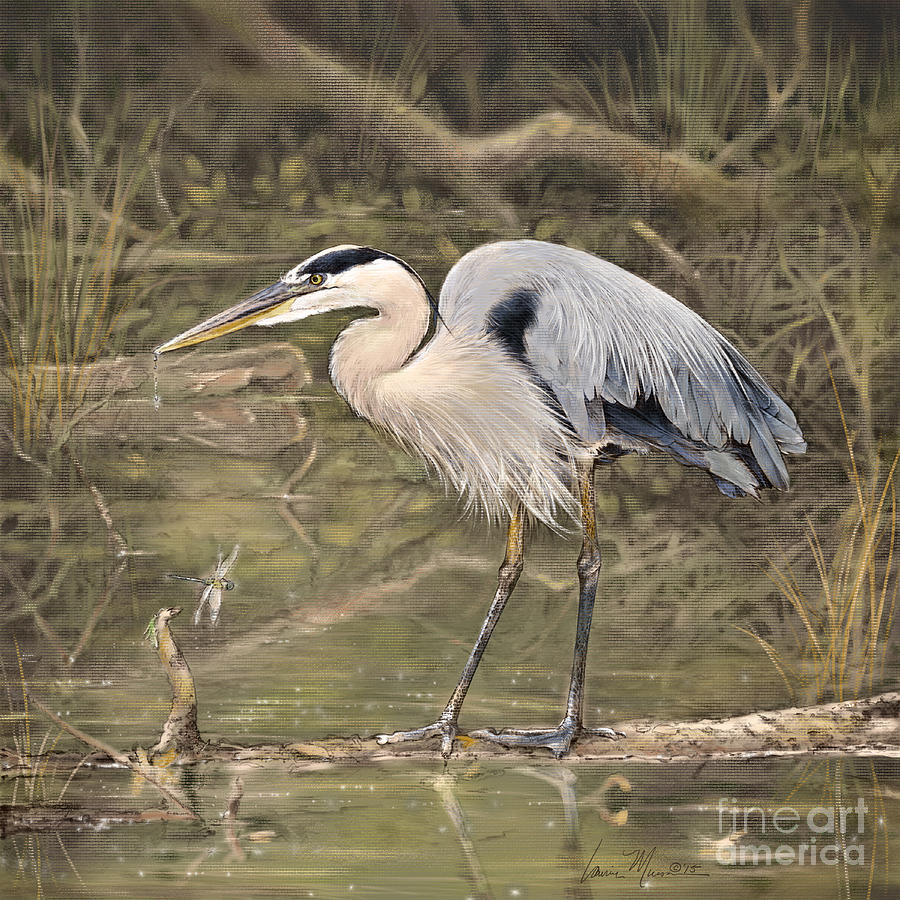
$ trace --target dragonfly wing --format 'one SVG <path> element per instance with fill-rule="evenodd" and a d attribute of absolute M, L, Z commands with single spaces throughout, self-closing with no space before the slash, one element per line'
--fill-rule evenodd
<path fill-rule="evenodd" d="M 234 564 L 237 558 L 240 549 L 240 545 L 235 545 L 231 553 L 226 560 L 222 564 L 220 556 L 220 564 L 217 570 L 217 575 L 220 577 L 224 576 Z"/>
<path fill-rule="evenodd" d="M 198 626 L 203 609 L 207 602 L 213 589 L 213 585 L 208 585 L 203 591 L 200 598 L 199 603 L 194 616 L 194 624 Z"/>
<path fill-rule="evenodd" d="M 210 618 L 211 624 L 216 624 L 221 606 L 223 597 L 223 590 L 217 586 L 212 588 L 209 599 Z"/>

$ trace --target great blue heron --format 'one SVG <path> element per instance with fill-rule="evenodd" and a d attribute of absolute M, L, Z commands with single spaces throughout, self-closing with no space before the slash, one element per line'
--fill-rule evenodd
<path fill-rule="evenodd" d="M 522 570 L 526 522 L 530 518 L 558 529 L 579 519 L 584 539 L 577 565 L 580 587 L 574 657 L 565 716 L 559 726 L 548 730 L 471 732 L 475 736 L 509 746 L 545 747 L 561 757 L 582 729 L 583 687 L 588 638 L 600 567 L 595 521 L 593 473 L 597 464 L 630 452 L 663 451 L 686 465 L 706 469 L 721 492 L 730 497 L 755 496 L 760 488 L 788 488 L 788 475 L 781 453 L 803 453 L 806 447 L 792 411 L 737 349 L 702 318 L 668 294 L 622 268 L 582 251 L 540 241 L 518 240 L 481 245 L 461 258 L 447 275 L 437 304 L 419 275 L 401 259 L 375 248 L 345 245 L 327 249 L 299 263 L 274 284 L 156 348 L 157 354 L 196 344 L 250 325 L 274 325 L 337 309 L 370 308 L 377 314 L 353 322 L 335 339 L 330 356 L 330 379 L 352 409 L 424 459 L 472 506 L 481 508 L 491 519 L 508 518 L 508 537 L 496 594 L 455 690 L 438 719 L 425 727 L 378 736 L 382 744 L 440 736 L 443 755 L 451 752 L 462 704 L 487 643 Z M 615 737 L 609 728 L 590 732 Z"/>

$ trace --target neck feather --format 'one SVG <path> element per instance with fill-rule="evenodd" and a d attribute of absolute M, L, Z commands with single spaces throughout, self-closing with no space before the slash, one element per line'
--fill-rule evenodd
<path fill-rule="evenodd" d="M 418 455 L 462 496 L 468 506 L 482 508 L 493 520 L 512 513 L 517 500 L 532 516 L 559 530 L 567 517 L 579 521 L 579 501 L 571 492 L 572 460 L 576 451 L 566 430 L 547 405 L 545 395 L 522 368 L 502 347 L 483 336 L 454 335 L 441 327 L 425 348 L 415 354 L 429 327 L 430 307 L 423 287 L 403 270 L 388 273 L 385 267 L 365 285 L 355 276 L 353 303 L 374 308 L 379 315 L 352 323 L 338 337 L 331 350 L 330 375 L 336 388 L 358 414 L 389 433 L 408 450 Z"/>
<path fill-rule="evenodd" d="M 433 340 L 410 360 L 391 369 L 367 370 L 376 374 L 347 384 L 335 378 L 335 359 L 340 363 L 343 347 L 332 358 L 332 378 L 351 405 L 362 416 L 393 436 L 405 449 L 417 455 L 459 493 L 467 507 L 482 509 L 493 521 L 512 514 L 518 500 L 531 515 L 553 528 L 565 530 L 564 520 L 579 521 L 579 502 L 572 492 L 572 461 L 578 451 L 565 427 L 547 405 L 544 393 L 502 347 L 483 336 L 456 335 L 439 328 Z M 354 325 L 340 336 L 350 341 L 365 330 Z"/>

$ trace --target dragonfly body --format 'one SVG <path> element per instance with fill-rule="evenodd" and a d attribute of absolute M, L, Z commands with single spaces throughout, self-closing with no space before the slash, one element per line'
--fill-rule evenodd
<path fill-rule="evenodd" d="M 200 578 L 170 573 L 166 577 L 200 584 L 204 586 L 194 616 L 194 625 L 199 624 L 204 607 L 208 605 L 211 624 L 217 624 L 218 618 L 222 603 L 224 592 L 232 590 L 236 584 L 225 577 L 236 560 L 239 550 L 239 545 L 235 545 L 231 554 L 224 560 L 220 549 L 215 572 L 209 578 Z"/>

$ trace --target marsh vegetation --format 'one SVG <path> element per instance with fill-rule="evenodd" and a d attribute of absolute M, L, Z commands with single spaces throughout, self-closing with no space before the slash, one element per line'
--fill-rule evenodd
<path fill-rule="evenodd" d="M 165 572 L 200 573 L 219 547 L 242 546 L 220 626 L 178 624 L 198 689 L 201 734 L 245 743 L 307 740 L 418 725 L 444 703 L 491 592 L 502 541 L 481 522 L 466 519 L 420 466 L 356 421 L 327 385 L 327 347 L 346 319 L 336 317 L 271 335 L 245 332 L 161 367 L 157 411 L 148 349 L 243 296 L 313 251 L 337 243 L 374 244 L 411 262 L 435 292 L 448 268 L 468 249 L 495 238 L 534 237 L 585 248 L 642 275 L 692 306 L 734 342 L 795 408 L 811 449 L 792 461 L 792 491 L 754 503 L 720 499 L 698 474 L 661 459 L 626 458 L 597 479 L 604 563 L 589 673 L 589 709 L 597 721 L 689 719 L 874 695 L 897 686 L 896 505 L 900 127 L 900 9 L 884 3 L 607 0 L 603 2 L 353 2 L 304 5 L 196 1 L 170 4 L 8 4 L 0 46 L 0 447 L 4 475 L 0 535 L 0 656 L 8 689 L 0 744 L 27 759 L 76 743 L 26 702 L 22 682 L 74 725 L 118 748 L 153 745 L 172 699 L 157 658 L 140 633 L 156 610 L 196 603 L 190 588 L 164 579 Z M 537 725 L 552 717 L 564 690 L 575 582 L 553 536 L 535 535 L 536 553 L 474 686 L 464 725 Z M 33 839 L 21 837 L 0 876 L 26 895 L 42 878 Z M 89 795 L 82 766 L 68 782 L 21 781 L 30 800 Z M 212 775 L 223 809 L 232 782 Z M 55 873 L 71 870 L 54 839 Z M 812 777 L 833 791 L 835 768 Z M 311 874 L 309 884 L 329 889 L 331 875 Z"/>

